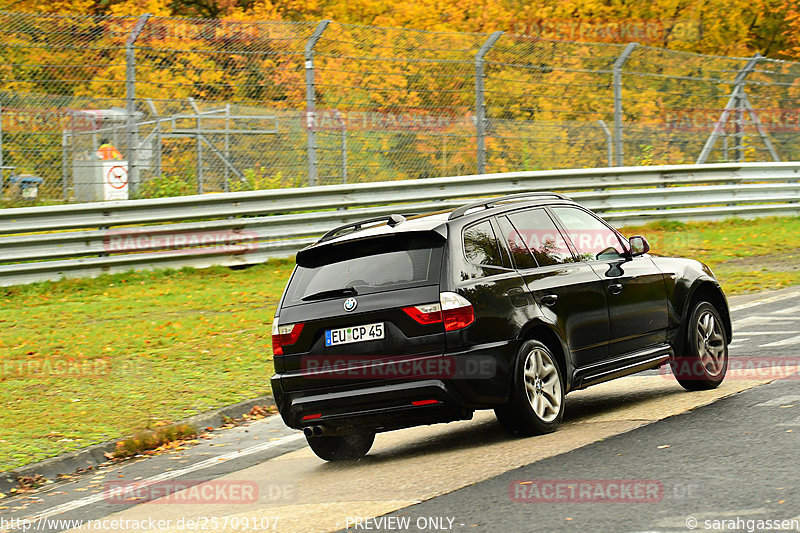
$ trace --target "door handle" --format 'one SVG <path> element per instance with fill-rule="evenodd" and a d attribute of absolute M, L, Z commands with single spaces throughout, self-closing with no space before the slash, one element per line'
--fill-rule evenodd
<path fill-rule="evenodd" d="M 614 283 L 609 285 L 609 290 L 613 295 L 617 295 L 621 293 L 623 289 L 623 285 L 620 283 Z"/>
<path fill-rule="evenodd" d="M 542 296 L 540 300 L 543 304 L 548 306 L 552 306 L 556 303 L 558 299 L 558 295 L 553 294 L 549 294 L 549 295 Z"/>

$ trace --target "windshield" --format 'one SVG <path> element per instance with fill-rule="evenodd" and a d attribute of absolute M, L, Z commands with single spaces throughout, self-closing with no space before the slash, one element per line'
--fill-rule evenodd
<path fill-rule="evenodd" d="M 417 236 L 395 236 L 363 241 L 352 241 L 320 248 L 316 254 L 307 254 L 299 258 L 297 268 L 290 282 L 287 293 L 286 304 L 293 305 L 314 300 L 339 297 L 351 294 L 363 294 L 439 283 L 439 276 L 443 247 L 441 240 Z"/>

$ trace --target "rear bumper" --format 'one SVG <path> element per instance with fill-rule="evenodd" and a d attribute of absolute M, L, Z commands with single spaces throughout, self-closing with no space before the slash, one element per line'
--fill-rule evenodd
<path fill-rule="evenodd" d="M 289 427 L 300 429 L 310 426 L 323 426 L 327 434 L 344 433 L 357 429 L 368 429 L 376 431 L 386 431 L 419 425 L 467 419 L 471 418 L 473 410 L 489 408 L 506 403 L 509 393 L 508 367 L 516 352 L 516 344 L 512 341 L 476 347 L 444 356 L 425 356 L 421 359 L 449 359 L 457 362 L 446 366 L 457 369 L 450 377 L 427 376 L 423 379 L 391 379 L 363 381 L 333 380 L 305 377 L 293 371 L 274 375 L 271 380 L 272 390 L 281 416 Z"/>
<path fill-rule="evenodd" d="M 283 420 L 289 427 L 300 429 L 310 426 L 323 426 L 326 434 L 350 433 L 354 429 L 380 432 L 427 424 L 468 419 L 472 418 L 472 410 L 462 407 L 464 403 L 445 382 L 438 380 L 428 380 L 396 383 L 392 382 L 352 390 L 338 391 L 323 390 L 298 393 L 287 393 L 280 390 L 280 376 L 272 376 L 273 392 Z"/>

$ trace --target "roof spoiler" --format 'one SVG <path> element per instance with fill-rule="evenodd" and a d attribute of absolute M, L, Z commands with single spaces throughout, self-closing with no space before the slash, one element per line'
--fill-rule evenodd
<path fill-rule="evenodd" d="M 378 226 L 378 223 L 384 222 L 391 227 L 395 227 L 406 220 L 405 216 L 397 214 L 391 214 L 346 224 L 335 228 L 325 233 L 315 244 L 322 243 L 333 239 L 346 230 L 352 228 L 353 232 L 361 230 L 366 225 L 370 224 L 374 226 Z"/>

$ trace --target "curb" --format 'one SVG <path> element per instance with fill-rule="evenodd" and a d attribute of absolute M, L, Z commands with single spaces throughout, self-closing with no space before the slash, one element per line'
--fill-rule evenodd
<path fill-rule="evenodd" d="M 37 462 L 0 473 L 0 493 L 7 493 L 18 484 L 17 479 L 23 476 L 41 475 L 48 480 L 55 480 L 59 474 L 67 474 L 98 465 L 109 460 L 104 454 L 112 452 L 116 447 L 116 442 L 125 437 L 120 437 L 106 442 L 96 444 Z M 271 396 L 262 396 L 202 413 L 175 422 L 175 424 L 191 424 L 200 429 L 208 427 L 219 427 L 223 425 L 225 418 L 240 418 L 243 414 L 247 414 L 255 405 L 272 405 L 275 399 Z"/>

